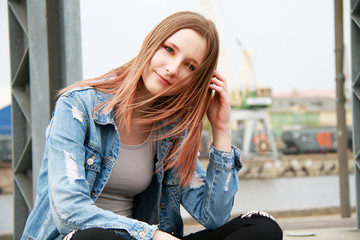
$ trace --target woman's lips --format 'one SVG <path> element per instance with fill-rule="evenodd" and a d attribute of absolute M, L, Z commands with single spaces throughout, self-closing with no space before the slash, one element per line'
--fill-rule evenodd
<path fill-rule="evenodd" d="M 155 73 L 157 77 L 161 84 L 162 83 L 164 85 L 171 85 L 171 84 L 168 80 L 164 78 L 159 74 L 156 72 Z"/>

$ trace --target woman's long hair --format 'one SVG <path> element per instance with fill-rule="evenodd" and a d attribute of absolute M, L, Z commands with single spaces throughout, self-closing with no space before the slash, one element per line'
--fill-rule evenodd
<path fill-rule="evenodd" d="M 103 106 L 105 110 L 115 110 L 115 116 L 121 125 L 130 129 L 133 109 L 140 106 L 145 106 L 146 103 L 155 102 L 152 106 L 143 111 L 142 117 L 138 120 L 142 123 L 149 124 L 155 123 L 156 128 L 159 129 L 167 125 L 175 126 L 157 139 L 172 138 L 172 144 L 164 157 L 162 166 L 167 170 L 174 167 L 178 172 L 182 187 L 187 186 L 191 180 L 195 171 L 197 154 L 200 148 L 201 140 L 201 133 L 203 120 L 211 98 L 211 92 L 209 88 L 210 81 L 213 76 L 213 72 L 216 67 L 219 53 L 219 38 L 215 25 L 198 13 L 190 12 L 179 12 L 168 17 L 161 22 L 148 34 L 143 43 L 139 53 L 135 58 L 118 68 L 114 69 L 102 76 L 97 78 L 78 82 L 60 91 L 60 94 L 72 88 L 79 86 L 91 86 L 101 91 L 108 93 L 113 94 L 112 98 Z M 136 90 L 143 86 L 142 75 L 145 67 L 150 61 L 152 57 L 168 38 L 181 29 L 192 29 L 204 38 L 207 44 L 207 51 L 202 63 L 191 75 L 191 80 L 189 84 L 178 93 L 173 96 L 164 97 L 156 96 L 150 99 L 144 100 L 139 103 L 134 103 Z M 182 140 L 181 137 L 186 130 L 187 136 Z"/>

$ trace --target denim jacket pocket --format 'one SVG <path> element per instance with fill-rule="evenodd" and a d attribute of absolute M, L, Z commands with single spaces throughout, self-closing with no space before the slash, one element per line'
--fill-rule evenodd
<path fill-rule="evenodd" d="M 160 229 L 170 233 L 174 233 L 175 235 L 180 236 L 183 234 L 183 227 L 182 229 L 183 224 L 182 219 L 180 213 L 181 194 L 181 189 L 180 182 L 173 170 L 169 170 L 164 173 L 164 177 L 163 184 L 161 200 L 160 205 Z"/>
<path fill-rule="evenodd" d="M 86 150 L 85 161 L 85 177 L 87 181 L 89 184 L 90 189 L 92 188 L 96 179 L 96 178 L 100 172 L 101 166 L 101 159 L 100 155 L 97 151 L 93 149 L 88 147 Z"/>
<path fill-rule="evenodd" d="M 168 204 L 171 204 L 172 208 L 176 210 L 176 211 L 180 211 L 181 191 L 180 181 L 176 174 L 173 170 L 170 170 L 165 172 L 165 176 L 163 181 L 165 193 L 168 199 Z"/>

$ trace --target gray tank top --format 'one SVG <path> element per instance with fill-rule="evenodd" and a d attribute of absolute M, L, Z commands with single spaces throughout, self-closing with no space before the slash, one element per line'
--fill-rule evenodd
<path fill-rule="evenodd" d="M 133 197 L 146 189 L 150 183 L 154 172 L 154 159 L 156 152 L 156 141 L 152 141 L 154 138 L 154 131 L 152 131 L 144 142 L 138 145 L 127 145 L 122 143 L 120 147 L 119 156 L 108 181 L 105 187 L 95 203 L 95 205 L 105 210 L 108 210 L 123 216 L 132 217 Z"/>

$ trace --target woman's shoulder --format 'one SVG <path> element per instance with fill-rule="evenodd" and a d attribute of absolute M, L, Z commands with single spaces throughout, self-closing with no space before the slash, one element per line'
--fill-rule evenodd
<path fill-rule="evenodd" d="M 96 95 L 98 91 L 94 87 L 88 86 L 83 86 L 79 87 L 75 87 L 68 90 L 64 92 L 59 96 L 62 97 L 67 97 L 77 95 L 85 95 L 94 94 Z"/>
<path fill-rule="evenodd" d="M 96 105 L 97 99 L 100 97 L 97 97 L 103 93 L 93 87 L 85 86 L 83 87 L 75 87 L 68 90 L 62 93 L 59 98 L 57 102 L 71 102 L 81 108 L 86 109 L 92 109 Z"/>
<path fill-rule="evenodd" d="M 71 98 L 71 99 L 76 101 L 79 102 L 91 103 L 96 102 L 99 97 L 99 96 L 106 95 L 106 94 L 93 87 L 89 86 L 82 86 L 80 87 L 75 87 L 70 89 L 66 91 L 60 95 L 59 99 L 64 98 Z"/>
<path fill-rule="evenodd" d="M 113 95 L 109 93 L 106 93 L 95 88 L 90 86 L 82 86 L 80 87 L 75 87 L 68 90 L 61 94 L 58 100 L 59 101 L 70 101 L 83 108 L 88 109 L 92 109 L 96 106 L 100 105 L 109 100 L 110 100 Z"/>

